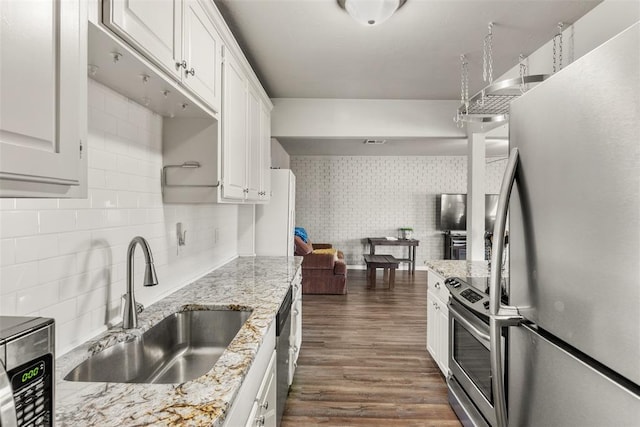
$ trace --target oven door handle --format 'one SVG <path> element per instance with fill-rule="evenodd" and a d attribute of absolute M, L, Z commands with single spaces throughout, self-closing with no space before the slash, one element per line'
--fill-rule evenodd
<path fill-rule="evenodd" d="M 475 338 L 482 342 L 485 347 L 489 348 L 490 344 L 490 335 L 467 319 L 465 315 L 452 304 L 449 304 L 449 312 L 453 315 L 455 320 L 461 323 L 465 329 L 471 333 Z"/>
<path fill-rule="evenodd" d="M 518 148 L 512 148 L 501 186 L 498 202 L 496 218 L 493 231 L 494 241 L 494 246 L 491 258 L 490 286 L 489 290 L 490 306 L 490 348 L 492 387 L 497 427 L 507 427 L 508 421 L 506 403 L 506 394 L 504 384 L 504 369 L 502 359 L 503 350 L 501 337 L 503 327 L 520 325 L 523 319 L 517 307 L 502 305 L 501 296 L 502 261 L 504 249 L 504 239 L 509 202 L 516 179 L 516 172 L 519 161 L 519 153 Z"/>
<path fill-rule="evenodd" d="M 11 383 L 6 371 L 2 362 L 0 360 L 0 426 L 5 427 L 17 427 L 17 419 Z"/>

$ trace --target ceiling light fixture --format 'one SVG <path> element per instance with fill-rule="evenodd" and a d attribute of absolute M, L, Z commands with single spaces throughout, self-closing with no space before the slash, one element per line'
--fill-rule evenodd
<path fill-rule="evenodd" d="M 407 0 L 337 0 L 338 4 L 355 20 L 365 25 L 370 26 L 378 25 L 382 23 L 392 16 L 396 11 L 405 4 Z"/>

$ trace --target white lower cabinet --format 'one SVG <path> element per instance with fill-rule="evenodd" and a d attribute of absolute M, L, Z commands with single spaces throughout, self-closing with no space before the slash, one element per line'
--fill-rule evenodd
<path fill-rule="evenodd" d="M 300 280 L 300 276 L 298 276 L 297 281 L 294 281 L 293 288 L 293 300 L 291 312 L 291 326 L 290 339 L 288 385 L 292 384 L 302 343 L 302 288 Z"/>
<path fill-rule="evenodd" d="M 275 427 L 277 418 L 276 409 L 277 386 L 276 365 L 276 351 L 274 350 L 266 372 L 249 416 L 246 423 L 246 427 Z"/>
<path fill-rule="evenodd" d="M 229 411 L 224 423 L 224 427 L 253 426 L 263 426 L 276 427 L 276 354 L 275 347 L 276 343 L 275 330 L 276 321 L 274 319 L 252 364 Z"/>
<path fill-rule="evenodd" d="M 429 271 L 428 276 L 427 309 L 427 349 L 438 365 L 443 374 L 447 377 L 448 371 L 449 347 L 448 343 L 449 329 L 449 318 L 448 305 L 449 293 L 444 284 L 444 278 L 441 276 Z"/>

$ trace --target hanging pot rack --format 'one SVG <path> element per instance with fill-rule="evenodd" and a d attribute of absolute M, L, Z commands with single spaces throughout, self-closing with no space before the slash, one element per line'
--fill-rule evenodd
<path fill-rule="evenodd" d="M 541 82 L 551 76 L 547 74 L 538 74 L 536 75 L 526 75 L 519 77 L 498 81 L 486 87 L 469 99 L 468 106 L 464 103 L 457 109 L 457 116 L 461 122 L 484 123 L 498 123 L 508 120 L 509 109 L 510 103 L 532 87 L 533 85 Z"/>
<path fill-rule="evenodd" d="M 543 74 L 527 75 L 527 68 L 524 56 L 520 55 L 519 59 L 520 69 L 520 77 L 502 80 L 494 83 L 492 73 L 493 69 L 492 44 L 494 23 L 490 22 L 488 26 L 488 32 L 483 41 L 483 80 L 490 84 L 470 98 L 468 96 L 468 63 L 465 55 L 461 55 L 461 103 L 456 112 L 454 121 L 460 128 L 466 123 L 478 123 L 483 124 L 507 122 L 509 115 L 510 103 L 519 97 L 534 86 L 550 77 L 552 74 Z M 565 23 L 559 22 L 557 34 L 553 37 L 553 73 L 562 68 L 562 31 Z M 557 64 L 558 50 L 559 52 L 559 63 Z"/>

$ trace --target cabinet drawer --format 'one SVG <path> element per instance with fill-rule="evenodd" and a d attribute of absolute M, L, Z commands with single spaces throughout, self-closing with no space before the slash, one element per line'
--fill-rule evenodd
<path fill-rule="evenodd" d="M 444 283 L 445 278 L 429 270 L 428 275 L 428 289 L 439 299 L 446 304 L 448 301 L 449 296 L 449 292 Z"/>

